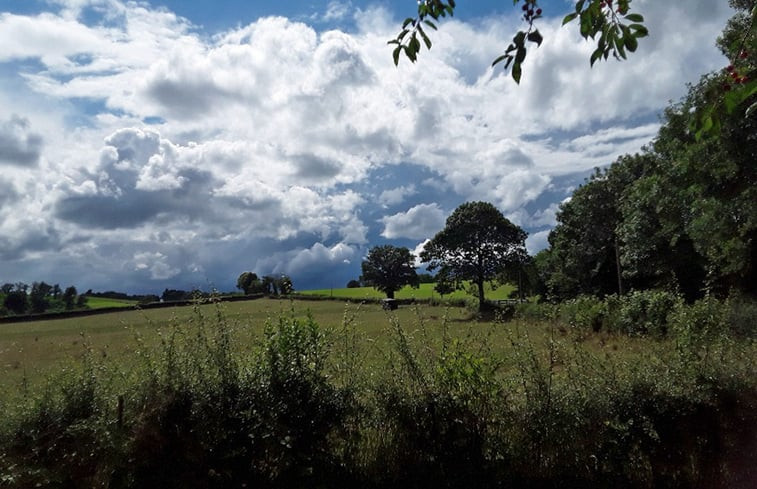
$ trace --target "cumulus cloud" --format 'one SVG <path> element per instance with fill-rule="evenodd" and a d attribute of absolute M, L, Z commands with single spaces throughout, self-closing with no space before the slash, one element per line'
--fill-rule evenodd
<path fill-rule="evenodd" d="M 162 280 L 172 278 L 180 273 L 180 269 L 173 267 L 167 263 L 167 257 L 163 254 L 159 252 L 150 253 L 150 252 L 137 253 L 134 257 L 134 269 L 138 271 L 144 270 L 148 271 L 152 280 Z"/>
<path fill-rule="evenodd" d="M 549 246 L 548 241 L 549 230 L 544 230 L 529 235 L 526 239 L 526 248 L 529 254 L 533 255 L 546 248 Z"/>
<path fill-rule="evenodd" d="M 43 144 L 43 140 L 42 136 L 31 131 L 29 121 L 16 115 L 12 115 L 8 120 L 0 123 L 0 164 L 8 164 L 23 167 L 36 166 L 39 161 Z"/>
<path fill-rule="evenodd" d="M 726 3 L 703 0 L 676 3 L 638 0 L 638 9 L 647 17 L 651 34 L 626 63 L 610 62 L 587 68 L 591 48 L 571 26 L 560 28 L 560 19 L 542 19 L 540 27 L 546 38 L 541 48 L 530 50 L 520 86 L 488 65 L 510 41 L 519 13 L 487 20 L 442 22 L 431 51 L 424 51 L 419 62 L 394 65 L 385 41 L 395 35 L 399 21 L 386 9 L 355 10 L 348 1 L 331 1 L 314 26 L 281 17 L 262 18 L 217 32 L 207 32 L 166 9 L 117 0 L 56 0 L 46 12 L 34 15 L 0 12 L 0 102 L 23 115 L 0 118 L 0 227 L 3 269 L 29 273 L 61 267 L 62 257 L 85 266 L 88 262 L 136 287 L 141 278 L 157 281 L 198 279 L 188 269 L 205 270 L 219 284 L 242 257 L 265 273 L 276 270 L 316 282 L 330 266 L 346 276 L 358 268 L 357 252 L 378 238 L 424 240 L 443 227 L 446 209 L 468 200 L 488 200 L 538 232 L 529 237 L 530 250 L 543 245 L 557 205 L 543 200 L 557 179 L 610 163 L 620 154 L 636 151 L 655 135 L 660 108 L 685 92 L 685 84 L 724 62 L 712 44 L 729 13 Z M 328 22 L 351 24 L 345 31 L 321 29 Z M 407 168 L 421 168 L 424 182 L 413 181 Z M 380 217 L 384 209 L 402 205 L 406 211 Z M 75 243 L 76 253 L 60 255 L 63 244 Z M 21 266 L 18 257 L 34 259 Z"/>
<path fill-rule="evenodd" d="M 416 194 L 417 190 L 415 185 L 411 184 L 412 185 L 402 186 L 382 191 L 378 198 L 378 202 L 384 206 L 393 206 L 401 203 L 409 196 Z"/>
<path fill-rule="evenodd" d="M 384 225 L 384 229 L 381 235 L 386 238 L 403 238 L 416 239 L 431 236 L 443 228 L 446 217 L 444 211 L 435 203 L 433 204 L 421 204 L 413 207 L 404 213 L 398 213 L 390 216 L 386 216 L 380 220 Z"/>

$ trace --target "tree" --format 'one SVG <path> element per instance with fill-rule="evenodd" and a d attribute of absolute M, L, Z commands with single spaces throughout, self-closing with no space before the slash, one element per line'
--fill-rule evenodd
<path fill-rule="evenodd" d="M 261 280 L 261 288 L 263 293 L 269 295 L 278 295 L 278 290 L 275 277 L 268 275 L 264 275 Z"/>
<path fill-rule="evenodd" d="M 630 12 L 631 0 L 578 0 L 575 5 L 575 10 L 564 17 L 563 25 L 578 19 L 580 33 L 584 39 L 596 40 L 597 46 L 590 58 L 590 65 L 601 59 L 607 59 L 612 54 L 615 59 L 625 59 L 628 52 L 634 52 L 638 46 L 638 39 L 648 35 L 642 15 Z M 427 49 L 431 49 L 432 42 L 423 25 L 436 31 L 436 23 L 441 18 L 454 15 L 456 4 L 455 0 L 419 0 L 417 10 L 417 16 L 406 18 L 398 35 L 387 43 L 395 46 L 393 53 L 394 64 L 398 64 L 402 51 L 411 62 L 415 62 L 421 50 L 421 38 Z M 522 2 L 523 19 L 527 25 L 527 29 L 518 31 L 510 44 L 502 55 L 495 59 L 492 65 L 504 63 L 505 71 L 512 66 L 511 77 L 519 84 L 522 71 L 522 63 L 527 55 L 526 41 L 539 46 L 543 39 L 534 22 L 542 18 L 542 12 L 538 0 L 513 0 L 513 4 L 517 5 Z"/>
<path fill-rule="evenodd" d="M 468 202 L 461 205 L 447 218 L 445 228 L 434 236 L 425 246 L 420 256 L 422 261 L 429 264 L 428 270 L 440 269 L 440 274 L 456 284 L 466 281 L 470 281 L 477 285 L 480 311 L 485 308 L 484 284 L 494 279 L 516 257 L 525 253 L 525 243 L 526 233 L 519 227 L 511 222 L 492 204 L 485 202 Z"/>
<path fill-rule="evenodd" d="M 293 282 L 289 276 L 284 274 L 279 277 L 279 278 L 275 280 L 275 285 L 278 289 L 278 293 L 282 295 L 287 295 L 292 294 L 295 290 L 293 286 Z"/>
<path fill-rule="evenodd" d="M 372 247 L 362 264 L 362 272 L 361 281 L 387 294 L 387 298 L 393 299 L 395 292 L 407 284 L 417 288 L 419 284 L 414 264 L 415 257 L 408 248 L 389 245 Z"/>
<path fill-rule="evenodd" d="M 44 312 L 47 308 L 49 304 L 48 298 L 54 287 L 43 281 L 41 282 L 34 282 L 32 285 L 31 291 L 29 295 L 29 300 L 32 312 L 39 313 Z"/>
<path fill-rule="evenodd" d="M 3 304 L 6 309 L 16 314 L 24 314 L 28 308 L 28 300 L 26 292 L 20 289 L 16 289 L 7 293 Z"/>
<path fill-rule="evenodd" d="M 65 289 L 63 296 L 63 301 L 65 305 L 66 310 L 74 309 L 73 308 L 76 302 L 77 294 L 77 290 L 74 286 L 70 286 Z"/>
<path fill-rule="evenodd" d="M 238 278 L 237 283 L 237 287 L 241 290 L 246 294 L 251 294 L 260 291 L 262 287 L 260 281 L 256 273 L 250 272 L 243 272 Z"/>
<path fill-rule="evenodd" d="M 359 288 L 361 287 L 361 283 L 357 280 L 353 279 L 349 281 L 346 286 L 348 288 Z"/>

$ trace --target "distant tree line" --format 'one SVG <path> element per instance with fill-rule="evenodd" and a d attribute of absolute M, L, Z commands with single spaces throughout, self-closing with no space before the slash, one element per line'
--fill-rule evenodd
<path fill-rule="evenodd" d="M 86 296 L 78 294 L 77 290 L 73 285 L 63 289 L 57 284 L 51 285 L 43 281 L 34 282 L 30 285 L 21 282 L 15 283 L 6 283 L 0 286 L 0 296 L 2 307 L 0 307 L 0 315 L 6 315 L 10 314 L 21 315 L 31 313 L 39 313 L 77 309 L 86 307 Z"/>
<path fill-rule="evenodd" d="M 142 294 L 132 295 L 121 292 L 112 291 L 98 292 L 93 292 L 91 288 L 84 294 L 88 296 L 101 298 L 105 298 L 121 300 L 136 301 L 140 303 L 145 303 L 156 302 L 160 300 L 160 296 L 153 294 Z"/>
<path fill-rule="evenodd" d="M 268 275 L 260 277 L 255 273 L 247 271 L 240 274 L 237 280 L 237 288 L 241 290 L 244 294 L 257 294 L 261 293 L 267 295 L 287 295 L 295 292 L 291 278 L 287 275 L 274 276 Z"/>

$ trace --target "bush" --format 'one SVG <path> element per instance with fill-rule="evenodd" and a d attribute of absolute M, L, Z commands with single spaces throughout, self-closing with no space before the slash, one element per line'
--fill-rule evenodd
<path fill-rule="evenodd" d="M 757 476 L 757 385 L 752 344 L 714 343 L 731 313 L 749 311 L 707 298 L 687 307 L 678 301 L 666 319 L 672 330 L 709 347 L 712 355 L 667 356 L 597 357 L 577 343 L 551 336 L 543 348 L 528 338 L 529 329 L 514 322 L 508 351 L 490 343 L 477 322 L 459 339 L 451 338 L 446 322 L 438 334 L 430 334 L 421 318 L 409 333 L 391 318 L 391 345 L 382 364 L 360 362 L 354 318 L 345 314 L 342 355 L 314 319 L 288 314 L 267 322 L 263 339 L 254 347 L 235 349 L 235 327 L 222 316 L 206 317 L 198 307 L 195 319 L 165 330 L 155 351 L 139 343 L 142 365 L 116 377 L 95 365 L 87 355 L 82 368 L 58 376 L 44 391 L 18 403 L 0 399 L 5 416 L 0 425 L 0 487 L 107 488 L 346 487 L 426 487 L 623 488 L 749 487 Z M 578 327 L 590 329 L 599 315 L 642 304 L 648 321 L 658 320 L 663 301 L 615 298 L 602 302 L 583 297 L 559 311 Z"/>
<path fill-rule="evenodd" d="M 515 305 L 515 312 L 514 317 L 518 319 L 534 321 L 546 321 L 552 319 L 556 316 L 558 310 L 557 306 L 549 303 L 529 302 L 526 302 Z"/>
<path fill-rule="evenodd" d="M 619 298 L 610 319 L 612 329 L 632 335 L 650 335 L 658 337 L 662 337 L 667 334 L 669 325 L 669 315 L 678 307 L 682 305 L 683 301 L 679 295 L 663 290 L 645 290 L 643 291 L 634 291 Z"/>
<path fill-rule="evenodd" d="M 598 298 L 594 296 L 581 296 L 564 302 L 559 307 L 559 314 L 562 321 L 574 327 L 595 332 L 600 331 L 605 323 L 607 310 L 606 304 Z"/>
<path fill-rule="evenodd" d="M 737 295 L 729 298 L 727 302 L 726 321 L 732 334 L 739 338 L 753 338 L 757 337 L 757 299 Z"/>

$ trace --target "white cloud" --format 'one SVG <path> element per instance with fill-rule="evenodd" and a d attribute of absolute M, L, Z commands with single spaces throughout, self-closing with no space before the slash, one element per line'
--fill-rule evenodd
<path fill-rule="evenodd" d="M 344 2 L 336 0 L 331 0 L 327 6 L 327 10 L 323 17 L 324 22 L 325 21 L 343 20 L 349 13 L 352 9 L 351 1 Z"/>
<path fill-rule="evenodd" d="M 412 207 L 406 212 L 383 217 L 381 221 L 384 225 L 384 231 L 380 234 L 384 237 L 389 239 L 398 238 L 404 238 L 417 239 L 431 236 L 443 228 L 445 220 L 445 215 L 441 208 L 435 203 L 431 204 L 422 204 Z"/>
<path fill-rule="evenodd" d="M 548 241 L 549 230 L 544 230 L 532 234 L 527 237 L 525 242 L 528 253 L 532 255 L 548 247 L 549 246 Z"/>
<path fill-rule="evenodd" d="M 150 278 L 154 280 L 162 280 L 172 278 L 180 273 L 180 269 L 171 267 L 167 262 L 167 257 L 163 254 L 159 252 L 150 253 L 150 252 L 137 253 L 134 257 L 134 269 L 138 271 L 149 270 Z"/>
<path fill-rule="evenodd" d="M 382 191 L 378 198 L 378 202 L 384 206 L 384 207 L 396 205 L 401 203 L 409 196 L 416 194 L 417 190 L 415 185 L 411 184 L 412 185 L 402 186 Z"/>
<path fill-rule="evenodd" d="M 51 263 L 97 263 L 103 280 L 123 272 L 139 253 L 162 253 L 161 259 L 139 261 L 154 278 L 183 280 L 187 269 L 168 248 L 180 249 L 196 270 L 227 271 L 232 256 L 290 272 L 318 261 L 336 266 L 358 265 L 351 252 L 381 235 L 387 238 L 424 239 L 442 229 L 445 215 L 439 204 L 421 204 L 377 221 L 376 207 L 434 201 L 449 209 L 466 200 L 489 200 L 526 226 L 553 226 L 556 202 L 531 215 L 523 207 L 540 199 L 558 177 L 609 164 L 620 154 L 639 150 L 657 131 L 656 114 L 705 71 L 724 64 L 712 43 L 729 13 L 725 2 L 698 0 L 677 3 L 638 0 L 638 10 L 646 15 L 651 33 L 626 63 L 607 62 L 588 69 L 589 48 L 573 25 L 559 28 L 559 20 L 543 20 L 544 45 L 529 51 L 521 86 L 488 65 L 509 42 L 519 23 L 515 15 L 482 22 L 445 21 L 433 35 L 434 45 L 415 65 L 404 60 L 395 68 L 386 40 L 396 35 L 398 23 L 386 10 L 348 9 L 350 2 L 330 2 L 325 15 L 344 21 L 356 10 L 352 31 L 324 31 L 279 16 L 209 34 L 165 9 L 154 9 L 148 3 L 111 0 L 59 0 L 45 13 L 32 16 L 0 12 L 0 134 L 0 252 L 2 268 L 35 280 L 44 279 L 34 270 L 51 270 Z M 407 166 L 422 167 L 426 181 L 414 182 L 402 173 Z M 544 244 L 543 230 L 529 238 L 532 245 Z M 143 248 L 159 235 L 162 248 Z M 227 262 L 204 250 L 220 250 Z"/>
<path fill-rule="evenodd" d="M 421 267 L 422 263 L 420 256 L 424 249 L 427 243 L 430 242 L 430 239 L 426 239 L 417 245 L 412 252 L 415 258 L 414 262 L 415 268 Z"/>
<path fill-rule="evenodd" d="M 8 121 L 0 121 L 0 165 L 7 164 L 23 167 L 36 166 L 39 160 L 42 148 L 43 142 L 42 136 L 31 131 L 29 121 L 16 115 L 12 115 Z"/>

